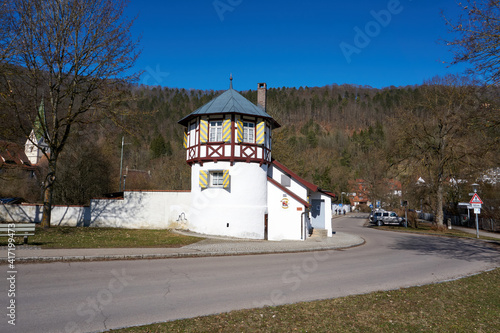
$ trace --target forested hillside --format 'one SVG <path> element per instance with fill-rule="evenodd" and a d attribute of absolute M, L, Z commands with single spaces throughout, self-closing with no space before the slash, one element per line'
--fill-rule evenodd
<path fill-rule="evenodd" d="M 347 85 L 339 86 L 336 85 L 318 88 L 272 88 L 268 90 L 268 112 L 283 126 L 273 132 L 273 156 L 305 178 L 318 184 L 323 188 L 335 191 L 348 191 L 347 179 L 362 177 L 367 167 L 363 160 L 369 152 L 383 148 L 385 141 L 385 120 L 392 115 L 402 96 L 413 93 L 413 88 L 390 88 L 382 90 Z M 152 171 L 152 184 L 144 185 L 158 189 L 187 189 L 189 185 L 189 170 L 184 161 L 184 152 L 182 146 L 182 126 L 178 125 L 177 121 L 206 103 L 222 92 L 200 91 L 166 88 L 138 87 L 133 90 L 133 95 L 142 116 L 125 122 L 129 133 L 125 140 L 133 144 L 125 148 L 125 164 L 132 168 Z M 257 92 L 253 90 L 240 93 L 255 104 L 257 99 Z"/>
<path fill-rule="evenodd" d="M 410 121 L 408 108 L 410 104 L 418 111 L 412 121 L 416 123 L 426 119 L 425 107 L 415 101 L 425 100 L 425 90 L 423 86 L 378 89 L 351 85 L 332 85 L 327 87 L 273 88 L 268 89 L 267 112 L 280 123 L 282 127 L 273 131 L 273 157 L 306 179 L 317 184 L 322 188 L 337 193 L 351 191 L 348 181 L 361 178 L 369 182 L 374 196 L 383 197 L 387 191 L 386 180 L 392 178 L 402 180 L 409 198 L 412 192 L 417 193 L 412 187 L 418 176 L 431 177 L 424 168 L 402 168 L 394 150 L 401 135 L 411 133 L 411 127 L 404 127 L 406 118 Z M 123 172 L 127 174 L 125 189 L 164 190 L 190 189 L 190 168 L 185 161 L 185 153 L 182 146 L 183 128 L 176 122 L 219 95 L 223 91 L 203 91 L 161 87 L 135 86 L 130 88 L 127 98 L 118 104 L 124 111 L 120 119 L 100 118 L 99 122 L 85 123 L 72 134 L 68 148 L 61 155 L 54 199 L 57 204 L 87 204 L 91 198 L 120 190 L 119 177 L 122 137 L 124 138 L 123 155 Z M 25 138 L 10 124 L 1 135 L 24 145 Z M 490 145 L 498 144 L 498 119 L 497 125 L 492 126 L 493 132 L 486 132 L 481 140 L 486 140 Z M 471 166 L 457 171 L 456 176 L 471 177 L 477 170 Z M 250 101 L 257 103 L 257 90 L 240 92 Z M 498 157 L 490 158 L 484 169 L 498 165 Z M 5 110 L 5 119 L 13 120 Z M 456 193 L 456 189 L 449 188 L 444 190 Z M 422 203 L 431 206 L 431 199 Z M 464 133 L 471 129 L 461 128 Z M 466 126 L 457 123 L 455 127 Z"/>

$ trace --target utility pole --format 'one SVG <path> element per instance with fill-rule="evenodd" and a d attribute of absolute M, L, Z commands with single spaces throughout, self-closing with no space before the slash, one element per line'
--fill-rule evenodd
<path fill-rule="evenodd" d="M 120 167 L 119 188 L 119 192 L 122 192 L 122 178 L 123 162 L 124 144 L 124 136 L 122 136 L 121 150 Z"/>

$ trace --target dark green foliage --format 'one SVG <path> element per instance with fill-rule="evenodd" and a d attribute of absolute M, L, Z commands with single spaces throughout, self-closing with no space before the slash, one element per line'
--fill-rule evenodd
<path fill-rule="evenodd" d="M 112 166 L 104 154 L 100 147 L 96 147 L 90 142 L 85 142 L 80 145 L 75 142 L 70 143 L 67 149 L 61 156 L 58 169 L 59 173 L 54 188 L 53 200 L 55 204 L 71 204 L 90 205 L 90 198 L 100 197 L 106 193 L 111 192 L 113 182 L 111 170 Z"/>
<path fill-rule="evenodd" d="M 150 146 L 151 154 L 152 158 L 155 159 L 162 156 L 167 155 L 171 155 L 172 153 L 172 149 L 170 145 L 170 143 L 166 144 L 164 139 L 162 135 L 158 134 L 151 142 Z"/>

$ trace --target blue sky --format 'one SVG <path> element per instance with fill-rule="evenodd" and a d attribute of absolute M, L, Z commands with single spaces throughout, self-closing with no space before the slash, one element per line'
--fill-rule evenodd
<path fill-rule="evenodd" d="M 258 82 L 267 82 L 268 87 L 322 86 L 332 84 L 350 84 L 367 85 L 378 88 L 419 84 L 433 76 L 464 71 L 464 66 L 447 67 L 452 55 L 446 46 L 439 43 L 439 39 L 450 38 L 441 15 L 442 9 L 449 18 L 457 17 L 459 9 L 454 0 L 353 0 L 349 1 L 247 0 L 186 0 L 180 1 L 162 0 L 131 0 L 125 14 L 131 17 L 138 15 L 133 31 L 135 37 L 142 36 L 141 45 L 142 52 L 135 69 L 144 72 L 140 82 L 144 84 L 183 88 L 223 90 L 229 88 L 229 74 L 233 73 L 235 90 L 256 89 Z"/>

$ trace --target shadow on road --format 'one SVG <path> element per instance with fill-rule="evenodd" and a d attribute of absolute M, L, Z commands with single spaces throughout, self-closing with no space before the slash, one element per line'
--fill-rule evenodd
<path fill-rule="evenodd" d="M 452 238 L 445 237 L 408 235 L 396 240 L 394 244 L 390 245 L 389 247 L 396 250 L 407 250 L 416 252 L 423 255 L 436 255 L 452 259 L 458 259 L 468 261 L 482 261 L 500 264 L 500 246 L 496 243 L 486 243 L 481 241 Z"/>

